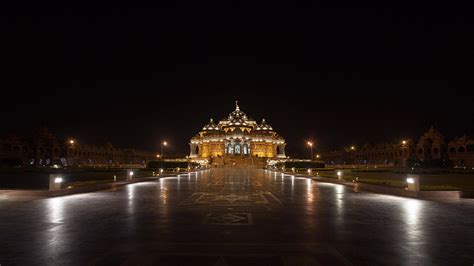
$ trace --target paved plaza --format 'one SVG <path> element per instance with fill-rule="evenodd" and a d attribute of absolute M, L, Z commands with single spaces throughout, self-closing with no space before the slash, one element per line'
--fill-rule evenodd
<path fill-rule="evenodd" d="M 469 199 L 440 202 L 421 200 L 354 191 L 345 186 L 319 182 L 263 170 L 231 169 L 212 169 L 151 182 L 137 183 L 114 190 L 45 199 L 16 199 L 0 196 L 0 265 L 257 265 L 472 265 L 474 261 L 474 201 Z"/>

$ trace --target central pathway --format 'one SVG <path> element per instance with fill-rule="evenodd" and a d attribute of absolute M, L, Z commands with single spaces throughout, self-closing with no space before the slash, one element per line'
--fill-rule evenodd
<path fill-rule="evenodd" d="M 0 199 L 0 265 L 16 264 L 21 265 L 195 265 L 365 265 L 369 264 L 410 265 L 438 265 L 457 264 L 472 265 L 474 261 L 474 203 L 471 199 L 454 202 L 434 202 L 368 193 L 356 193 L 341 185 L 322 183 L 263 170 L 229 169 L 213 169 L 195 173 L 161 179 L 155 182 L 137 183 L 115 190 L 46 199 L 30 200 Z"/>

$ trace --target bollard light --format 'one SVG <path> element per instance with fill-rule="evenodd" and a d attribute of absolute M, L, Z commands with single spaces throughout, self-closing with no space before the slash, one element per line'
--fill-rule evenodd
<path fill-rule="evenodd" d="M 134 171 L 130 170 L 127 170 L 127 180 L 132 180 L 133 179 Z"/>
<path fill-rule="evenodd" d="M 339 179 L 341 179 L 342 175 L 342 171 L 337 171 L 338 180 Z"/>
<path fill-rule="evenodd" d="M 62 189 L 62 183 L 66 182 L 65 181 L 61 175 L 57 174 L 50 174 L 49 177 L 49 190 L 51 191 L 58 190 Z"/>
<path fill-rule="evenodd" d="M 307 170 L 308 174 L 311 174 L 312 170 L 310 169 Z"/>
<path fill-rule="evenodd" d="M 162 171 L 164 171 L 161 167 L 159 171 L 160 171 L 160 174 L 164 172 Z"/>
<path fill-rule="evenodd" d="M 407 185 L 406 189 L 410 191 L 420 191 L 420 179 L 419 175 L 408 175 L 406 179 Z"/>
<path fill-rule="evenodd" d="M 114 175 L 114 182 L 116 182 L 116 175 Z"/>

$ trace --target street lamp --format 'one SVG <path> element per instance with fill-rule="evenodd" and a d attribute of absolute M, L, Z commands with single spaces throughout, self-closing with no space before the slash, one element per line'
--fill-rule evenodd
<path fill-rule="evenodd" d="M 71 148 L 75 148 L 76 146 L 76 141 L 73 139 L 71 139 L 66 142 L 70 145 L 67 145 Z"/>
<path fill-rule="evenodd" d="M 401 144 L 402 154 L 403 166 L 406 167 L 407 165 L 407 161 L 410 154 L 408 153 L 410 153 L 408 148 L 407 147 L 407 142 L 406 140 L 402 140 Z"/>
<path fill-rule="evenodd" d="M 164 155 L 163 150 L 163 146 L 167 146 L 167 141 L 163 141 L 161 144 L 161 155 L 163 156 Z"/>
<path fill-rule="evenodd" d="M 309 159 L 313 160 L 313 142 L 309 141 L 307 143 L 310 147 L 311 154 L 311 158 Z"/>

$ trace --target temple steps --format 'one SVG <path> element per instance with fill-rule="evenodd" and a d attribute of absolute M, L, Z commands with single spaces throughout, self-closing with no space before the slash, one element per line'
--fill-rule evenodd
<path fill-rule="evenodd" d="M 264 168 L 266 164 L 266 160 L 265 158 L 261 158 L 248 156 L 230 156 L 226 155 L 226 156 L 215 158 L 212 160 L 212 164 L 214 167 L 223 168 L 230 168 L 228 167 L 235 168 Z"/>

